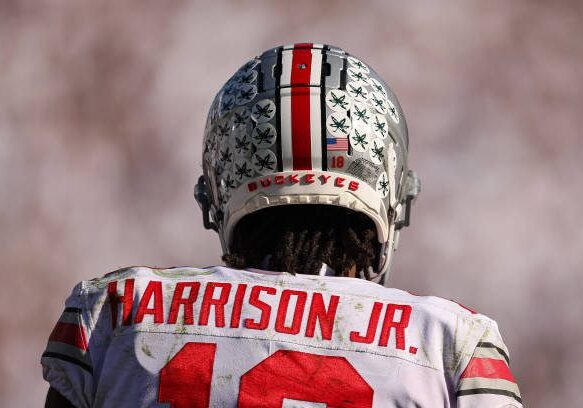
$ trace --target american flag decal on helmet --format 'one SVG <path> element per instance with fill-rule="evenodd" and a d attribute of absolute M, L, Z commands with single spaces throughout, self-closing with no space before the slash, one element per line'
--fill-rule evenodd
<path fill-rule="evenodd" d="M 327 147 L 328 151 L 342 151 L 347 152 L 349 148 L 349 145 L 348 138 L 344 137 L 345 138 L 327 138 Z"/>
<path fill-rule="evenodd" d="M 88 355 L 88 341 L 85 327 L 82 322 L 81 311 L 79 308 L 67 307 L 62 314 L 49 337 L 48 343 L 45 351 L 42 356 L 44 358 L 54 358 L 66 361 L 76 365 L 91 373 L 92 369 L 91 362 Z"/>
<path fill-rule="evenodd" d="M 461 396 L 481 394 L 495 394 L 508 396 L 513 398 L 520 403 L 522 402 L 518 387 L 509 366 L 509 359 L 507 354 L 504 349 L 490 342 L 479 342 L 477 345 L 473 355 L 461 376 L 459 385 L 456 395 Z"/>

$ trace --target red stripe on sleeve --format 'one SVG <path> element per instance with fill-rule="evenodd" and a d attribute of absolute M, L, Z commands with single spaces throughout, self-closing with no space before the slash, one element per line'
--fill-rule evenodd
<path fill-rule="evenodd" d="M 294 48 L 293 53 L 291 72 L 291 120 L 293 167 L 294 170 L 312 170 L 311 157 L 310 103 L 310 87 L 309 89 L 312 58 L 311 48 L 312 44 L 296 44 Z"/>
<path fill-rule="evenodd" d="M 63 343 L 74 346 L 82 350 L 87 350 L 88 345 L 86 336 L 84 328 L 81 325 L 72 323 L 57 322 L 57 323 L 50 336 L 48 341 L 54 341 Z"/>
<path fill-rule="evenodd" d="M 491 358 L 472 358 L 460 378 L 472 378 L 477 377 L 495 379 L 504 379 L 512 382 L 516 382 L 508 366 L 505 361 Z"/>

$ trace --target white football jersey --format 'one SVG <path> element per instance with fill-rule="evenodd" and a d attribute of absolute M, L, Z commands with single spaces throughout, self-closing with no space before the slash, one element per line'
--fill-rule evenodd
<path fill-rule="evenodd" d="M 435 297 L 423 297 L 356 278 L 302 275 L 254 270 L 235 270 L 224 267 L 158 269 L 136 267 L 117 271 L 100 278 L 78 284 L 66 303 L 66 308 L 50 336 L 42 361 L 44 378 L 77 407 L 436 407 L 521 407 L 521 396 L 508 364 L 508 353 L 494 321 L 450 301 Z"/>

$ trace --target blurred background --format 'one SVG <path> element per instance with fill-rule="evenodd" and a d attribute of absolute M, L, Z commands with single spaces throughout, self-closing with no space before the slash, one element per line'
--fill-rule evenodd
<path fill-rule="evenodd" d="M 395 287 L 457 300 L 497 320 L 511 352 L 512 367 L 529 407 L 583 407 L 580 382 L 583 377 L 583 229 L 581 203 L 583 196 L 583 45 L 583 3 L 579 1 L 374 1 L 172 1 L 124 1 L 0 0 L 0 255 L 2 279 L 0 302 L 0 407 L 41 407 L 48 386 L 42 380 L 39 360 L 49 334 L 74 283 L 129 265 L 205 265 L 219 263 L 219 242 L 213 233 L 203 230 L 200 215 L 192 197 L 192 188 L 201 170 L 201 144 L 206 112 L 217 89 L 244 61 L 268 47 L 311 40 L 340 46 L 372 65 L 394 88 L 407 116 L 411 142 L 410 164 L 422 178 L 423 190 L 413 211 L 412 226 L 403 233 L 390 282 Z"/>

